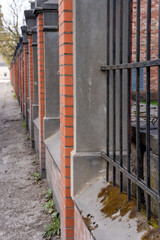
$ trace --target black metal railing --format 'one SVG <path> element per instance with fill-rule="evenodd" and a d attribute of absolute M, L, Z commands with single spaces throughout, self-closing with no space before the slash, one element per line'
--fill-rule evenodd
<path fill-rule="evenodd" d="M 102 152 L 102 157 L 107 161 L 106 172 L 106 178 L 108 182 L 110 179 L 110 174 L 112 174 L 113 187 L 117 182 L 120 186 L 120 191 L 124 191 L 124 177 L 127 177 L 127 190 L 128 200 L 131 201 L 131 183 L 136 184 L 136 189 L 137 209 L 140 210 L 141 206 L 141 200 L 142 196 L 141 191 L 143 190 L 146 195 L 146 205 L 147 219 L 150 220 L 151 216 L 151 198 L 156 199 L 159 207 L 158 211 L 159 217 L 159 230 L 160 228 L 160 95 L 159 97 L 160 89 L 160 0 L 159 3 L 159 27 L 158 39 L 157 39 L 159 47 L 157 50 L 158 56 L 156 60 L 151 60 L 151 16 L 152 4 L 151 0 L 147 0 L 146 31 L 146 61 L 140 61 L 141 53 L 141 4 L 144 0 L 137 0 L 136 5 L 136 62 L 132 62 L 132 26 L 133 22 L 132 7 L 132 0 L 107 0 L 107 53 L 106 66 L 101 66 L 101 71 L 106 71 L 107 79 L 107 122 L 106 127 L 107 131 L 106 136 L 106 153 Z M 158 190 L 151 188 L 150 149 L 151 151 L 150 140 L 150 93 L 151 79 L 150 68 L 157 66 L 158 68 L 158 90 L 158 125 L 157 129 L 158 139 L 158 155 L 157 159 L 158 163 Z M 146 128 L 145 132 L 146 140 L 146 157 L 147 161 L 146 172 L 146 182 L 141 175 L 141 166 L 140 153 L 141 149 L 140 140 L 140 68 L 146 68 Z M 136 68 L 136 170 L 134 174 L 131 170 L 131 112 L 132 104 L 131 100 L 132 96 L 131 85 L 133 68 Z M 124 107 L 124 96 L 127 96 L 128 102 Z M 124 123 L 125 121 L 127 130 L 126 133 L 127 137 L 125 139 Z M 116 173 L 117 169 L 120 172 L 119 179 L 116 179 L 117 174 Z M 124 112 L 126 110 L 127 114 L 124 117 Z M 110 173 L 110 166 L 112 169 L 112 173 Z M 117 138 L 119 143 L 117 148 Z M 117 130 L 117 122 L 119 130 Z M 124 154 L 125 149 L 127 153 Z"/>

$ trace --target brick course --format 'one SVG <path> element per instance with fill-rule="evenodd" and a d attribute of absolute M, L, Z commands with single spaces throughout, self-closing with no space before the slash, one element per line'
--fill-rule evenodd
<path fill-rule="evenodd" d="M 44 42 L 43 23 L 43 14 L 41 13 L 39 13 L 37 17 L 37 45 L 38 63 L 38 92 L 39 110 L 39 124 L 40 128 L 39 137 L 39 142 L 40 150 L 39 154 L 41 169 L 41 175 L 42 175 L 45 169 L 45 145 L 43 139 L 43 134 L 44 136 L 43 130 L 44 132 L 43 125 L 43 119 L 45 115 L 45 87 L 44 68 Z"/>
<path fill-rule="evenodd" d="M 61 221 L 62 233 L 62 240 L 67 239 L 74 239 L 74 204 L 71 198 L 70 191 L 70 153 L 73 148 L 73 34 L 73 30 L 72 20 L 73 16 L 72 9 L 72 0 L 59 0 L 59 53 L 60 75 L 60 115 L 61 147 L 61 215 L 62 223 Z"/>
<path fill-rule="evenodd" d="M 24 111 L 26 117 L 27 115 L 27 106 L 28 90 L 28 73 L 27 58 L 27 44 L 24 44 L 23 56 L 24 60 L 24 97 L 25 107 Z"/>
<path fill-rule="evenodd" d="M 32 113 L 33 97 L 33 93 L 34 89 L 32 88 L 34 88 L 33 83 L 34 85 L 33 72 L 33 55 L 32 40 L 32 35 L 29 35 L 28 39 L 29 49 L 29 81 L 30 87 L 29 85 L 30 95 L 30 121 L 32 121 L 33 117 L 32 118 Z"/>
<path fill-rule="evenodd" d="M 83 219 L 77 208 L 78 207 L 75 207 L 74 216 L 75 221 L 74 225 L 75 223 L 74 228 L 74 240 L 94 240 L 94 239 L 90 232 L 85 224 Z"/>
<path fill-rule="evenodd" d="M 151 22 L 151 60 L 156 60 L 158 57 L 158 32 L 159 12 L 159 1 L 157 0 L 153 0 L 155 1 L 152 1 Z M 142 2 L 141 0 L 141 6 L 140 15 L 141 13 L 140 24 L 140 61 L 146 61 L 146 35 L 147 31 L 146 29 L 147 25 L 146 21 L 147 17 L 147 0 L 143 0 Z M 137 0 L 133 0 L 133 6 L 132 35 L 132 59 L 135 63 L 136 59 L 136 18 Z M 157 93 L 158 81 L 158 67 L 152 67 L 151 70 L 151 92 L 153 92 Z M 146 90 L 146 70 L 145 68 L 144 85 L 144 93 Z"/>

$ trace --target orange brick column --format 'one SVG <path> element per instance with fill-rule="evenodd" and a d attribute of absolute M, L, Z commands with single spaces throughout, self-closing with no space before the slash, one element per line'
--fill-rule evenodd
<path fill-rule="evenodd" d="M 15 82 L 15 86 L 16 92 L 15 90 L 17 98 L 18 96 L 18 87 L 19 89 L 18 83 L 20 83 L 20 105 L 22 110 L 22 107 L 21 100 L 22 102 L 21 97 L 21 85 L 20 72 L 21 68 L 20 70 L 20 53 L 18 53 L 16 57 L 17 72 L 15 78 L 16 76 Z"/>
<path fill-rule="evenodd" d="M 20 71 L 20 54 L 17 55 L 17 61 L 16 59 L 18 66 L 18 75 L 16 77 L 16 93 L 18 99 L 19 97 L 19 103 L 21 107 L 21 86 Z"/>
<path fill-rule="evenodd" d="M 72 20 L 73 16 L 72 11 L 72 0 L 59 0 L 59 48 L 60 80 L 60 120 L 61 142 L 61 216 L 62 240 L 69 239 L 74 239 L 74 204 L 71 198 L 71 194 L 70 187 L 71 189 L 70 172 L 70 153 L 73 148 L 73 51 Z"/>
<path fill-rule="evenodd" d="M 22 111 L 22 88 L 21 73 L 21 57 L 20 52 L 17 57 L 18 65 L 18 75 L 16 81 L 17 96 L 18 97 L 19 95 L 19 98 L 21 109 Z M 18 93 L 19 91 L 19 94 Z"/>
<path fill-rule="evenodd" d="M 21 108 L 22 114 L 23 112 L 23 96 L 22 95 L 23 91 L 22 82 L 21 73 L 22 69 L 21 62 L 21 52 L 18 57 L 19 65 L 19 80 L 18 81 L 20 85 L 20 96 Z M 18 88 L 17 89 L 18 91 Z"/>
<path fill-rule="evenodd" d="M 22 89 L 22 107 L 23 117 L 24 115 L 24 71 L 23 56 L 23 49 L 21 52 L 21 75 Z"/>
<path fill-rule="evenodd" d="M 20 53 L 20 57 L 19 55 L 20 59 L 20 76 L 21 90 L 21 106 L 23 117 L 24 115 L 24 105 L 23 90 L 23 85 L 22 70 L 22 50 Z"/>
<path fill-rule="evenodd" d="M 27 43 L 23 43 L 24 45 L 23 55 L 24 63 L 24 114 L 26 118 L 26 124 L 28 120 L 27 119 L 27 106 L 28 90 L 28 73 L 27 58 Z"/>
<path fill-rule="evenodd" d="M 15 71 L 15 59 L 13 59 L 13 73 L 12 77 L 13 75 L 12 84 L 14 88 L 14 83 Z"/>
<path fill-rule="evenodd" d="M 39 109 L 39 130 L 40 128 L 39 135 L 39 155 L 40 165 L 41 177 L 45 177 L 45 147 L 43 139 L 44 132 L 43 123 L 43 119 L 45 115 L 45 88 L 44 69 L 44 42 L 43 23 L 43 14 L 41 13 L 39 13 L 37 17 L 37 45 L 38 63 L 38 91 Z"/>
<path fill-rule="evenodd" d="M 15 79 L 17 66 L 16 64 L 16 60 L 14 58 L 14 73 L 13 84 L 15 90 Z"/>
<path fill-rule="evenodd" d="M 18 56 L 16 56 L 15 59 L 15 73 L 14 86 L 15 93 L 17 96 L 17 79 L 19 79 L 19 75 L 18 66 L 19 68 L 18 64 L 19 64 L 18 60 Z"/>
<path fill-rule="evenodd" d="M 34 75 L 33 70 L 33 55 L 32 40 L 32 34 L 29 34 L 28 40 L 29 48 L 29 83 L 30 87 L 29 85 L 30 93 L 30 122 L 31 120 L 30 126 L 33 126 L 32 125 L 33 118 L 32 107 L 33 103 L 34 89 L 34 80 L 33 73 Z M 32 147 L 34 146 L 33 142 L 34 142 L 33 132 L 32 127 L 31 128 L 30 137 L 31 137 Z"/>
<path fill-rule="evenodd" d="M 23 54 L 24 56 L 23 50 L 21 54 L 22 64 L 22 74 L 23 88 L 23 116 L 25 116 L 25 104 L 24 91 L 24 61 Z"/>

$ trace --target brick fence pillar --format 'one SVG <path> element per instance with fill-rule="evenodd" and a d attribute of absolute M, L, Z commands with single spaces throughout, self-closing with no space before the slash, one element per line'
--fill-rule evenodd
<path fill-rule="evenodd" d="M 39 112 L 39 151 L 40 169 L 40 173 L 42 178 L 45 177 L 45 151 L 44 136 L 44 132 L 43 121 L 45 114 L 45 86 L 44 67 L 44 39 L 43 24 L 43 20 L 42 3 L 46 1 L 45 0 L 39 1 L 40 0 L 36 0 L 35 5 L 35 9 L 34 13 L 36 14 L 37 18 L 37 47 L 38 67 L 38 92 Z"/>
<path fill-rule="evenodd" d="M 18 95 L 17 86 L 18 81 L 19 83 L 19 69 L 20 71 L 19 67 L 20 69 L 19 60 L 19 55 L 17 52 L 16 57 L 16 72 L 15 83 L 15 88 L 14 86 L 15 90 L 16 97 Z M 21 104 L 20 103 L 20 105 L 21 105 Z"/>
<path fill-rule="evenodd" d="M 19 89 L 20 89 L 19 85 L 21 84 L 21 107 L 23 116 L 24 118 L 24 85 L 23 70 L 23 38 L 21 37 L 19 38 L 20 46 L 20 50 L 19 48 L 20 53 L 19 54 L 20 68 L 20 72 L 19 77 L 20 75 L 18 85 L 18 97 L 19 95 Z"/>
<path fill-rule="evenodd" d="M 17 95 L 18 97 L 18 92 L 20 92 L 20 100 L 21 112 L 23 112 L 23 98 L 22 93 L 23 95 L 22 91 L 23 92 L 22 82 L 21 73 L 21 53 L 20 51 L 18 55 L 18 59 L 19 71 L 18 69 L 19 73 L 16 85 L 18 86 L 16 86 L 17 90 Z"/>
<path fill-rule="evenodd" d="M 12 84 L 14 87 L 14 78 L 15 66 L 15 62 L 13 57 L 12 70 Z"/>
<path fill-rule="evenodd" d="M 21 90 L 21 85 L 20 72 L 21 70 L 20 59 L 19 44 L 17 44 L 17 53 L 16 57 L 17 67 L 17 72 L 15 82 L 15 91 L 17 98 L 18 96 L 18 90 L 19 92 L 20 100 L 21 112 L 22 110 L 22 105 Z M 19 88 L 20 85 L 20 90 Z"/>
<path fill-rule="evenodd" d="M 33 83 L 34 85 L 33 72 L 33 55 L 32 40 L 32 35 L 30 34 L 28 39 L 29 49 L 29 79 L 30 79 L 29 83 L 30 87 L 29 86 L 30 92 L 30 122 L 31 120 L 30 126 L 32 126 L 30 133 L 31 140 L 32 144 L 32 147 L 34 147 L 34 143 L 33 124 L 32 109 L 33 103 L 34 88 Z"/>
<path fill-rule="evenodd" d="M 23 54 L 24 70 L 24 113 L 26 125 L 27 129 L 28 127 L 28 123 L 27 110 L 27 106 L 28 90 L 28 73 L 27 58 L 28 44 L 27 27 L 28 26 L 23 26 L 21 27 L 23 38 Z"/>
<path fill-rule="evenodd" d="M 32 108 L 33 114 L 33 119 L 34 121 L 37 117 L 38 119 L 38 72 L 37 55 L 37 28 L 36 26 L 33 30 L 32 28 L 32 43 L 33 59 L 33 75 L 34 81 L 33 88 L 34 86 L 33 93 L 34 91 L 33 102 Z M 34 137 L 34 142 L 35 140 L 35 135 Z"/>
<path fill-rule="evenodd" d="M 71 193 L 70 189 L 71 185 L 70 176 L 70 153 L 73 148 L 73 47 L 72 24 L 72 0 L 59 0 L 59 52 L 60 74 L 60 120 L 61 142 L 61 220 L 62 236 L 62 240 L 67 239 L 74 239 L 74 204 L 71 198 Z"/>
<path fill-rule="evenodd" d="M 32 147 L 34 148 L 34 132 L 33 117 L 33 113 L 32 109 L 33 105 L 34 89 L 34 78 L 33 73 L 34 75 L 33 68 L 33 50 L 32 46 L 33 38 L 32 34 L 33 34 L 32 30 L 36 25 L 36 17 L 33 12 L 33 9 L 29 9 L 31 10 L 25 10 L 25 17 L 27 26 L 28 40 L 28 61 L 29 79 L 29 83 L 28 87 L 29 91 L 29 116 L 28 120 L 29 124 L 29 131 L 31 142 Z"/>
<path fill-rule="evenodd" d="M 13 70 L 13 87 L 16 87 L 14 86 L 15 82 L 15 57 L 14 57 Z"/>
<path fill-rule="evenodd" d="M 39 155 L 40 159 L 40 165 L 41 175 L 42 177 L 45 173 L 45 147 L 43 139 L 44 132 L 43 123 L 43 119 L 45 115 L 45 88 L 44 69 L 44 42 L 43 23 L 43 15 L 44 14 L 40 13 L 37 18 L 37 33 L 38 57 L 38 83 L 39 91 L 38 89 L 39 107 L 39 119 L 40 123 L 39 124 L 40 128 L 39 141 L 40 151 Z"/>
<path fill-rule="evenodd" d="M 22 88 L 22 101 L 23 107 L 22 105 L 23 118 L 24 116 L 24 70 L 23 57 L 23 50 L 21 53 L 21 74 Z"/>
<path fill-rule="evenodd" d="M 21 104 L 20 100 L 21 98 L 21 90 L 20 92 L 21 88 L 20 89 L 21 85 L 21 80 L 19 74 L 16 78 L 16 93 L 20 106 Z M 19 60 L 20 56 L 19 55 L 17 59 L 19 67 L 20 69 L 20 65 Z"/>
<path fill-rule="evenodd" d="M 24 61 L 23 54 L 24 56 L 23 51 L 23 41 L 22 43 L 22 47 L 21 45 L 22 49 L 21 57 L 22 67 L 22 73 L 21 78 L 22 76 L 22 81 L 23 85 L 22 86 L 22 90 L 23 104 L 23 118 L 25 115 L 25 108 L 24 95 Z"/>

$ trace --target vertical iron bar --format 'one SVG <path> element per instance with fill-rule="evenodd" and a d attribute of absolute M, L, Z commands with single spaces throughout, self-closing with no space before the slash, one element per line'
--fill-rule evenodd
<path fill-rule="evenodd" d="M 113 161 L 116 161 L 116 73 L 114 69 L 113 72 Z M 113 32 L 113 47 L 112 51 L 113 57 L 113 65 L 115 65 L 116 59 L 116 0 L 114 0 L 113 3 L 113 20 L 112 24 Z M 116 184 L 116 169 L 113 165 L 113 186 L 117 185 Z"/>
<path fill-rule="evenodd" d="M 158 68 L 158 193 L 160 197 L 160 65 Z M 159 26 L 158 41 L 158 58 L 160 58 L 160 0 L 159 1 Z M 160 230 L 160 204 L 158 204 L 158 210 L 159 226 L 159 232 Z"/>
<path fill-rule="evenodd" d="M 107 136 L 106 143 L 107 155 L 109 158 L 109 131 L 110 133 L 109 128 L 109 71 L 107 71 Z M 110 0 L 108 0 L 107 3 L 107 65 L 109 65 L 109 61 L 110 57 L 109 55 L 110 49 L 110 33 L 109 35 L 110 27 Z M 109 162 L 107 162 L 106 167 L 106 179 L 108 183 L 109 181 Z"/>
<path fill-rule="evenodd" d="M 131 136 L 131 71 L 132 70 L 128 69 L 128 106 L 127 115 L 128 117 L 127 122 L 128 140 L 127 155 L 128 155 L 127 159 L 128 157 L 127 166 L 128 164 L 127 169 L 130 174 L 131 170 Z M 131 61 L 131 18 L 132 4 L 132 0 L 128 0 L 128 63 L 132 62 Z M 131 181 L 132 180 L 128 179 L 128 184 L 127 193 L 128 201 L 132 200 L 131 199 Z"/>
<path fill-rule="evenodd" d="M 147 127 L 146 132 L 146 146 L 147 164 L 147 187 L 150 188 L 150 67 L 147 67 L 146 70 L 146 123 Z M 150 53 L 151 35 L 151 0 L 147 0 L 147 31 L 146 56 L 147 61 L 150 60 Z M 147 193 L 147 219 L 150 220 L 151 216 L 150 206 L 151 204 L 150 197 Z"/>
<path fill-rule="evenodd" d="M 127 169 L 130 174 L 131 170 L 131 71 L 132 70 L 128 69 L 128 103 L 127 118 L 127 122 L 128 140 L 127 159 L 128 157 L 127 166 L 128 164 Z M 132 23 L 131 18 L 132 4 L 132 0 L 128 0 L 128 63 L 132 62 L 131 61 L 131 25 Z M 131 181 L 132 180 L 128 179 L 128 183 L 127 192 L 128 201 L 132 200 L 131 199 Z"/>
<path fill-rule="evenodd" d="M 123 105 L 122 98 L 122 94 L 123 96 L 122 89 L 122 70 L 120 70 L 120 100 L 120 134 L 119 132 L 120 136 L 120 141 L 119 139 L 120 143 L 120 166 L 123 167 L 123 155 L 122 157 L 123 151 L 123 133 L 122 116 L 122 112 L 123 108 L 122 103 Z M 120 49 L 119 47 L 120 53 L 120 64 L 124 63 L 123 62 L 123 53 L 122 55 L 123 49 L 123 0 L 121 0 L 120 3 Z M 120 172 L 120 192 L 123 192 L 123 174 L 124 173 Z"/>
<path fill-rule="evenodd" d="M 140 70 L 138 67 L 136 70 L 136 80 L 137 78 L 136 85 L 136 170 L 137 178 L 140 179 L 140 101 L 139 97 L 140 89 Z M 140 0 L 137 0 L 137 23 L 136 40 L 136 62 L 139 62 L 140 60 Z M 140 189 L 137 185 L 137 208 L 139 212 L 140 210 Z"/>

